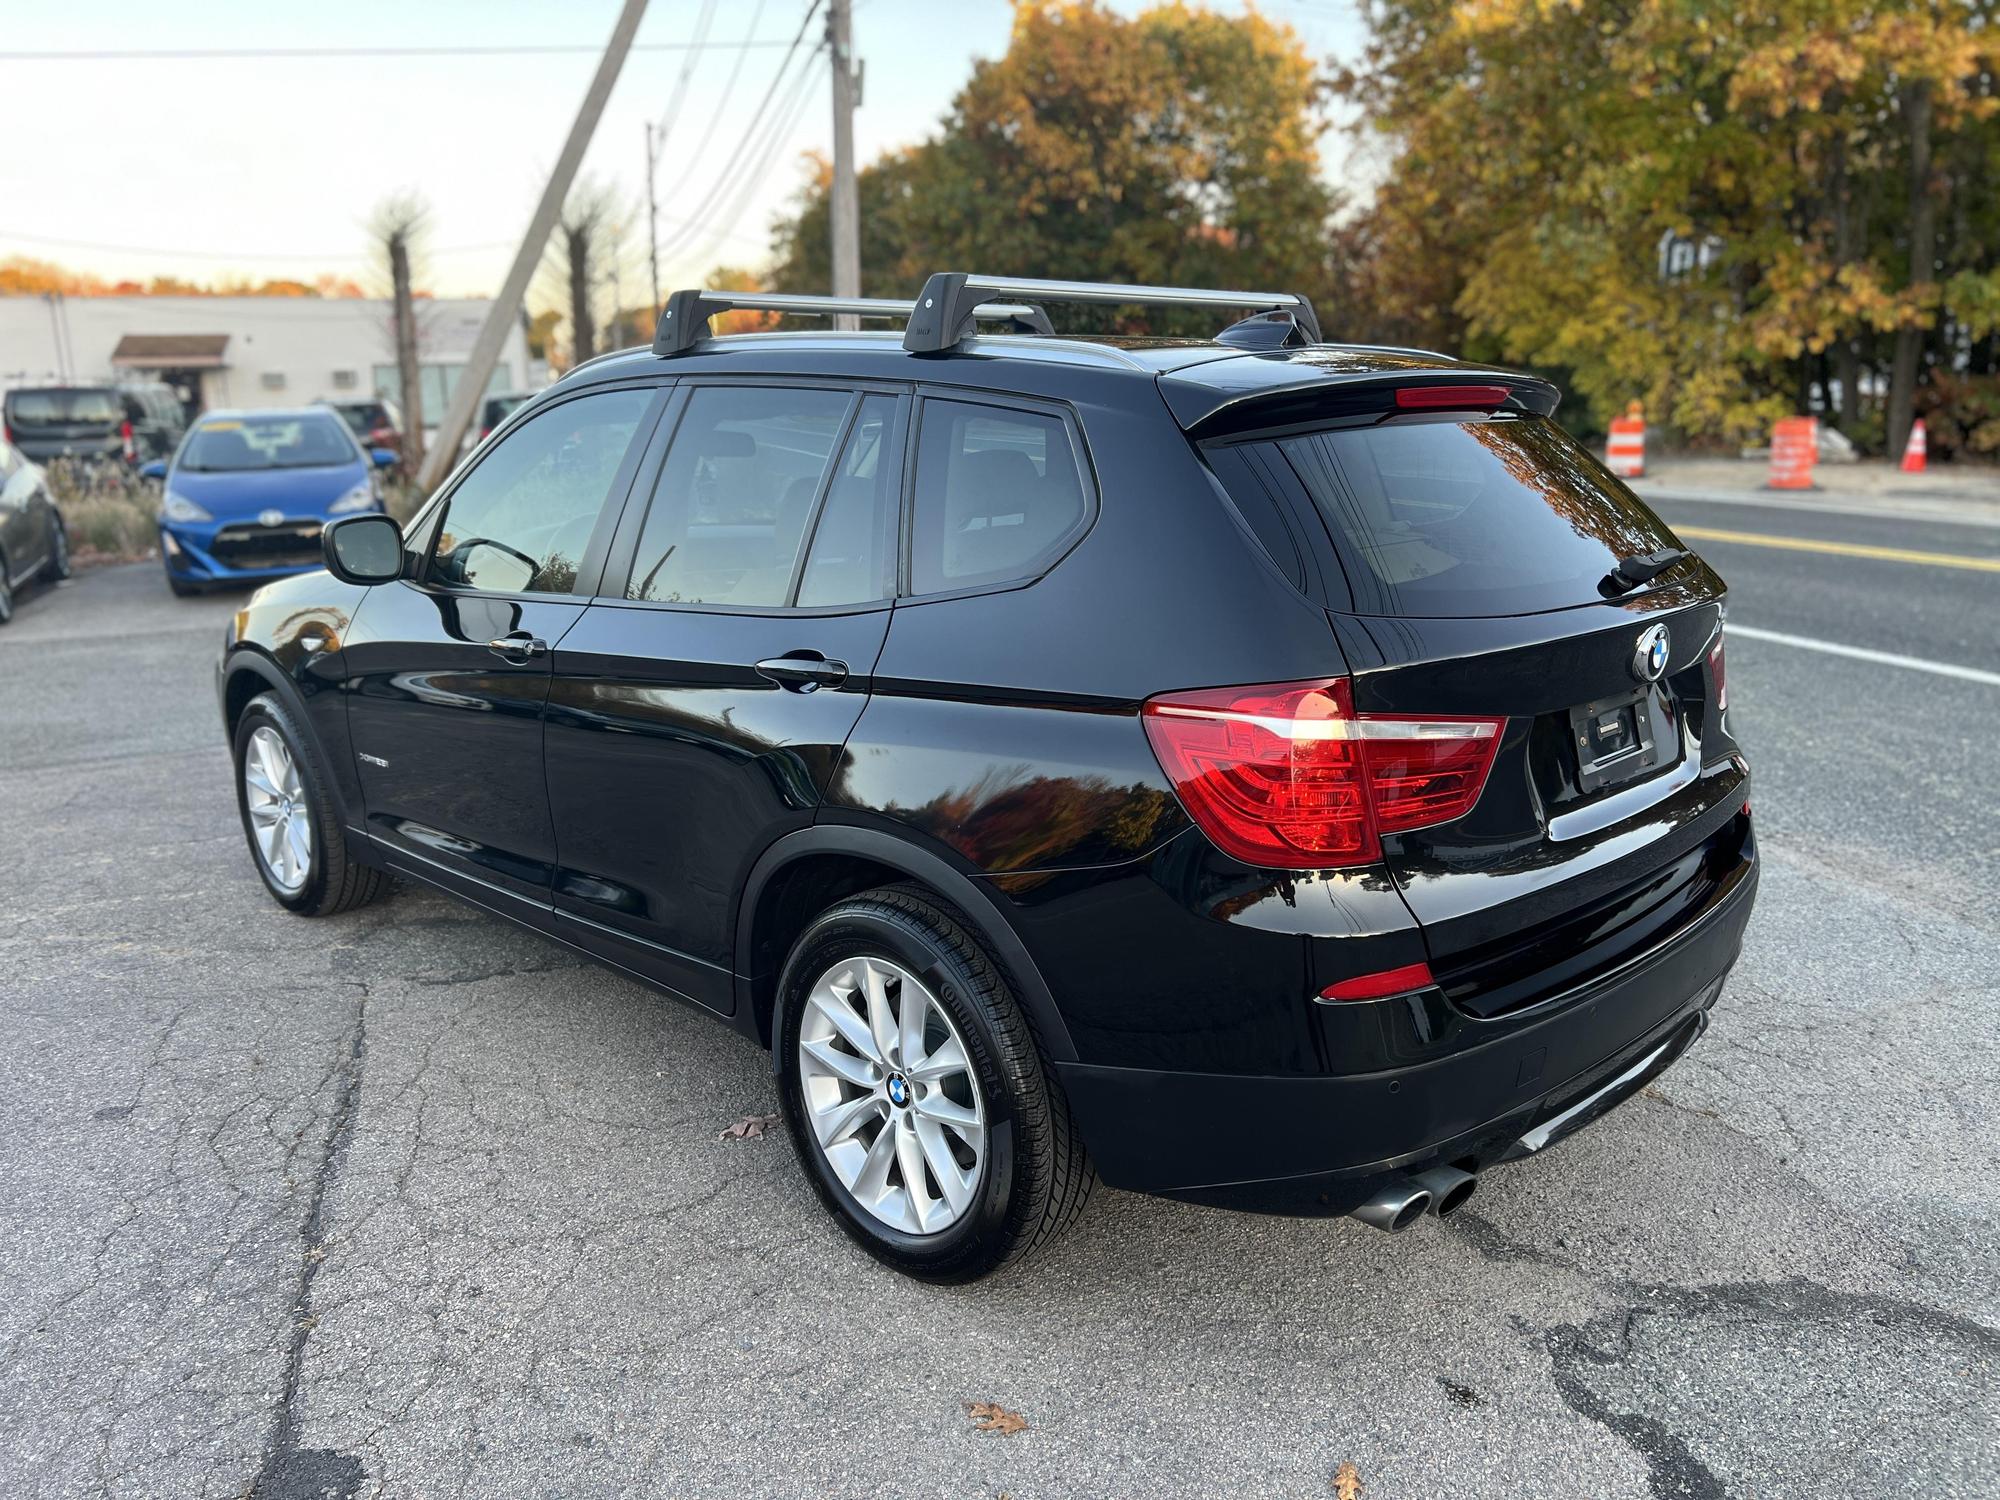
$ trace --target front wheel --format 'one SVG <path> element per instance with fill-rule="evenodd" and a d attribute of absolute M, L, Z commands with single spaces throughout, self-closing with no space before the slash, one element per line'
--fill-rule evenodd
<path fill-rule="evenodd" d="M 44 576 L 48 581 L 57 582 L 69 579 L 72 574 L 72 563 L 65 525 L 58 516 L 51 519 L 51 532 L 49 556 L 44 566 Z"/>
<path fill-rule="evenodd" d="M 4 553 L 0 553 L 0 627 L 12 620 L 14 609 L 14 600 L 13 591 L 9 580 L 8 563 Z"/>
<path fill-rule="evenodd" d="M 240 819 L 258 870 L 272 897 L 289 910 L 304 916 L 328 916 L 374 900 L 388 882 L 384 873 L 351 861 L 323 767 L 286 704 L 272 692 L 255 697 L 243 710 L 233 740 Z"/>
<path fill-rule="evenodd" d="M 924 891 L 893 886 L 843 901 L 820 915 L 796 942 L 780 979 L 777 1037 L 782 1103 L 794 1141 L 821 1198 L 853 1238 L 889 1266 L 926 1281 L 967 1282 L 1029 1255 L 1059 1236 L 1078 1215 L 1095 1180 L 1058 1084 L 1043 1067 L 1024 1013 L 1001 972 L 968 928 Z"/>

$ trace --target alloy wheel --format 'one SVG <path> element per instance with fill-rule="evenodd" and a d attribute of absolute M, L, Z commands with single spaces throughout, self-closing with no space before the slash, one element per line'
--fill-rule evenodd
<path fill-rule="evenodd" d="M 245 749 L 242 772 L 245 798 L 259 859 L 271 881 L 288 894 L 302 890 L 310 870 L 313 838 L 312 814 L 294 756 L 282 736 L 272 727 L 260 725 L 252 734 Z"/>
<path fill-rule="evenodd" d="M 840 960 L 825 971 L 809 991 L 799 1029 L 796 1060 L 804 1104 L 818 1148 L 840 1182 L 864 1212 L 890 1229 L 913 1235 L 939 1234 L 960 1220 L 975 1201 L 987 1155 L 988 1131 L 982 1094 L 959 1030 L 928 988 L 904 967 L 881 956 L 858 955 Z"/>

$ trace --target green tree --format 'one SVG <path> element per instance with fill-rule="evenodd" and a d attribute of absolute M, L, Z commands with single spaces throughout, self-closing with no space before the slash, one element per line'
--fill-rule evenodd
<path fill-rule="evenodd" d="M 1340 86 L 1396 148 L 1394 163 L 1368 215 L 1347 236 L 1365 306 L 1381 331 L 1566 371 L 1601 419 L 1637 395 L 1654 415 L 1695 436 L 1731 441 L 1763 435 L 1772 419 L 1837 386 L 1843 419 L 1900 445 L 1918 379 L 1954 360 L 1991 369 L 2000 310 L 2000 205 L 1996 205 L 1996 0 L 1748 0 L 1724 10 L 1679 0 L 1376 0 L 1370 52 Z M 1664 235 L 1714 241 L 1720 252 L 1707 265 L 1662 277 L 1657 252 Z"/>
<path fill-rule="evenodd" d="M 1007 53 L 979 63 L 933 139 L 882 158 L 859 173 L 863 292 L 912 296 L 928 271 L 953 268 L 1063 278 L 1278 287 L 1322 294 L 1327 286 L 1328 228 L 1337 201 L 1318 173 L 1317 141 L 1324 129 L 1323 82 L 1294 32 L 1253 12 L 1229 18 L 1175 3 L 1124 18 L 1089 0 L 1057 4 L 1019 0 Z M 824 290 L 830 283 L 827 219 L 828 174 L 819 163 L 778 233 L 772 285 L 788 291 Z M 1065 308 L 1064 325 L 1211 332 L 1214 317 Z"/>

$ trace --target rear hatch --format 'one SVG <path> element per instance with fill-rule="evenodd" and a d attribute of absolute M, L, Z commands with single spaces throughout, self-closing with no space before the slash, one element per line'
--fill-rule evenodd
<path fill-rule="evenodd" d="M 1291 396 L 1263 427 L 1255 410 L 1232 412 L 1229 430 L 1200 444 L 1213 474 L 1282 568 L 1325 606 L 1351 672 L 1352 713 L 1404 721 L 1488 720 L 1491 761 L 1471 809 L 1446 820 L 1380 830 L 1380 857 L 1423 929 L 1436 981 L 1468 1012 L 1492 1016 L 1537 1003 L 1626 962 L 1700 920 L 1741 878 L 1748 835 L 1747 774 L 1723 715 L 1722 582 L 1653 513 L 1547 417 L 1555 393 L 1540 383 L 1457 385 L 1428 374 L 1340 393 L 1313 412 Z M 1397 785 L 1399 797 L 1422 790 L 1421 770 Z M 1393 742 L 1374 742 L 1370 756 L 1394 755 Z"/>
<path fill-rule="evenodd" d="M 15 446 L 36 463 L 60 457 L 118 457 L 124 455 L 127 418 L 117 392 L 108 388 L 49 388 L 15 390 L 6 395 L 4 405 L 5 425 Z"/>

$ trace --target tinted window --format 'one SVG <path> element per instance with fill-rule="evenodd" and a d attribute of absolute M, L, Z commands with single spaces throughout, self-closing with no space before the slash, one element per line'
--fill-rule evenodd
<path fill-rule="evenodd" d="M 1620 558 L 1676 545 L 1666 526 L 1555 425 L 1538 417 L 1472 421 L 1414 421 L 1305 434 L 1236 445 L 1241 464 L 1218 464 L 1217 471 L 1233 494 L 1245 484 L 1301 491 L 1325 522 L 1358 613 L 1423 617 L 1528 613 L 1598 601 L 1598 583 Z"/>
<path fill-rule="evenodd" d="M 797 602 L 806 607 L 873 602 L 890 593 L 888 561 L 892 556 L 901 475 L 891 453 L 896 402 L 885 395 L 866 396 L 835 469 L 835 475 L 813 530 Z"/>
<path fill-rule="evenodd" d="M 705 387 L 692 391 L 675 433 L 649 507 L 626 593 L 630 599 L 771 607 L 787 603 L 801 544 L 853 397 L 846 392 L 769 387 Z"/>
<path fill-rule="evenodd" d="M 115 393 L 109 390 L 79 389 L 49 389 L 12 392 L 6 399 L 6 410 L 11 423 L 21 427 L 58 425 L 71 423 L 116 424 L 123 420 L 123 413 Z"/>
<path fill-rule="evenodd" d="M 918 454 L 911 561 L 913 591 L 920 594 L 1026 578 L 1043 568 L 1086 517 L 1086 500 L 1076 455 L 1065 423 L 1055 417 L 1027 411 L 940 400 L 925 400 Z"/>
<path fill-rule="evenodd" d="M 578 564 L 652 394 L 646 390 L 621 390 L 586 396 L 550 407 L 518 428 L 484 457 L 452 494 L 436 542 L 433 578 L 444 584 L 509 592 L 569 593 L 574 587 Z"/>

